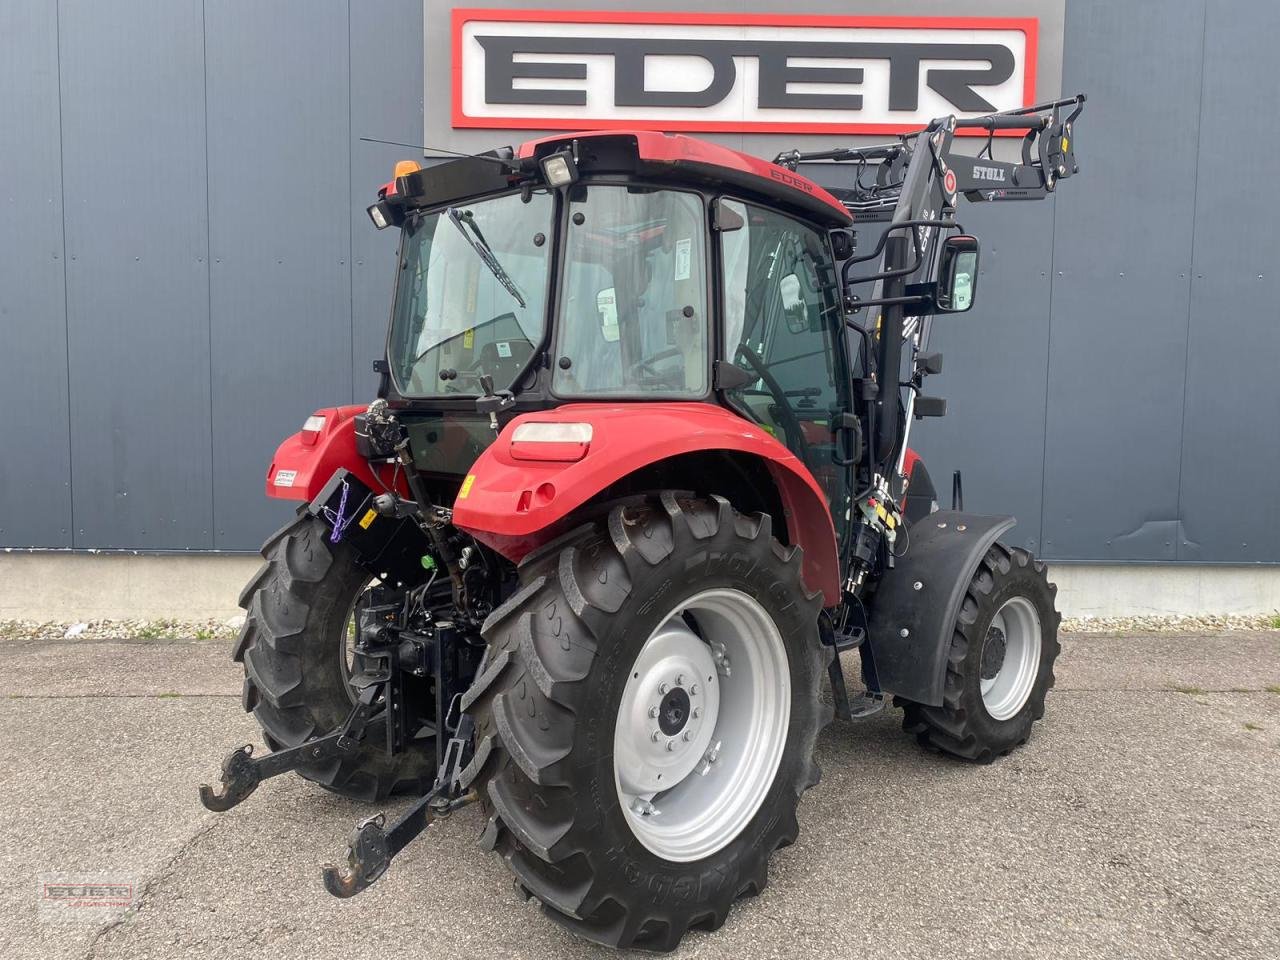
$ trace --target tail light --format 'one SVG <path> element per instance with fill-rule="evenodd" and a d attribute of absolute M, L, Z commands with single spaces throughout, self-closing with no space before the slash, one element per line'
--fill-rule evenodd
<path fill-rule="evenodd" d="M 315 446 L 326 425 L 327 419 L 324 414 L 313 414 L 304 421 L 300 437 L 301 443 L 306 446 Z"/>
<path fill-rule="evenodd" d="M 516 460 L 537 461 L 574 462 L 583 459 L 589 450 L 593 435 L 592 425 L 588 423 L 536 422 L 525 422 L 517 426 L 512 434 L 509 446 L 511 456 Z"/>

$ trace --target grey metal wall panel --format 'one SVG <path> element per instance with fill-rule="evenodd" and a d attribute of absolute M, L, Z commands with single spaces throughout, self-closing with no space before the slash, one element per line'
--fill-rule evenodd
<path fill-rule="evenodd" d="M 351 399 L 350 162 L 348 15 L 345 0 L 294 0 L 265 4 L 248 0 L 222 1 L 206 9 L 206 44 L 208 72 L 212 339 L 215 545 L 220 548 L 253 548 L 287 516 L 292 505 L 264 498 L 263 479 L 277 444 L 318 407 L 346 404 Z"/>
<path fill-rule="evenodd" d="M 397 159 L 417 159 L 421 152 L 408 148 L 359 141 L 363 137 L 413 144 L 423 144 L 422 73 L 423 49 L 422 38 L 422 0 L 372 0 L 360 4 L 359 15 L 351 18 L 351 110 L 352 122 L 351 219 L 353 267 L 352 363 L 354 403 L 373 397 L 377 382 L 370 365 L 383 351 L 396 267 L 395 262 L 399 230 L 375 231 L 364 210 L 376 199 L 376 190 L 389 180 Z"/>
<path fill-rule="evenodd" d="M 950 504 L 952 471 L 960 469 L 963 473 L 966 509 L 984 513 L 1014 515 L 1019 522 L 1006 539 L 1038 553 L 1040 549 L 1048 350 L 1050 270 L 1055 199 L 1040 202 L 970 205 L 959 210 L 959 221 L 982 241 L 978 301 L 970 313 L 935 318 L 930 349 L 945 354 L 944 372 L 926 380 L 925 393 L 947 398 L 949 411 L 944 419 L 918 421 L 911 442 L 925 458 L 943 506 Z M 1075 194 L 1073 181 L 1063 189 Z"/>
<path fill-rule="evenodd" d="M 13 0 L 0 5 L 0 204 L 0 409 L 7 412 L 0 420 L 0 546 L 71 546 L 71 502 L 64 287 L 57 30 L 57 9 L 45 0 Z"/>
<path fill-rule="evenodd" d="M 62 118 L 67 262 L 67 295 L 75 545 L 80 547 L 207 548 L 213 545 L 210 520 L 209 331 L 207 268 L 207 224 L 202 197 L 205 180 L 204 82 L 200 0 L 154 0 L 132 3 L 127 13 L 93 0 L 64 0 L 60 8 Z"/>
<path fill-rule="evenodd" d="M 421 0 L 251 3 L 245 0 L 132 0 L 124 4 L 11 0 L 0 5 L 0 374 L 0 434 L 0 546 L 160 549 L 253 549 L 292 505 L 263 497 L 262 476 L 273 449 L 315 407 L 367 399 L 375 386 L 367 363 L 382 347 L 393 274 L 395 232 L 373 232 L 362 211 L 408 148 L 359 143 L 360 136 L 421 143 L 425 27 L 430 51 L 449 25 L 424 24 Z M 925 454 L 945 501 L 952 468 L 964 469 L 968 507 L 1018 515 L 1017 539 L 1052 558 L 1280 562 L 1280 513 L 1249 506 L 1269 502 L 1280 463 L 1280 386 L 1271 368 L 1280 352 L 1279 285 L 1266 191 L 1278 134 L 1252 122 L 1260 94 L 1273 88 L 1268 41 L 1280 27 L 1280 8 L 1268 1 L 1067 0 L 1063 89 L 1091 95 L 1079 138 L 1082 173 L 1055 203 L 962 209 L 962 220 L 984 238 L 982 294 L 972 315 L 938 320 L 933 345 L 947 355 L 946 373 L 929 384 L 952 405 L 947 420 L 918 424 L 915 445 Z M 497 131 L 484 146 L 512 139 Z"/>
<path fill-rule="evenodd" d="M 1260 98 L 1259 72 L 1274 69 L 1274 38 L 1280 34 L 1280 5 L 1255 5 L 1247 16 L 1241 15 L 1238 3 L 1210 0 L 1204 47 L 1204 84 L 1199 149 L 1200 176 L 1197 180 L 1185 418 L 1182 435 L 1180 512 L 1185 521 L 1178 559 L 1201 561 L 1280 561 L 1280 513 L 1274 506 L 1280 463 L 1280 307 L 1280 250 L 1268 200 L 1274 188 L 1276 155 L 1280 155 L 1280 132 L 1271 118 L 1271 101 Z M 1272 94 L 1277 90 L 1273 74 L 1268 72 Z"/>
<path fill-rule="evenodd" d="M 1204 2 L 1179 4 L 1176 17 L 1162 0 L 1075 0 L 1067 6 L 1064 89 L 1086 89 L 1090 98 L 1078 137 L 1081 175 L 1065 185 L 1057 207 L 1051 318 L 1043 547 L 1046 557 L 1115 560 L 1170 560 L 1175 559 L 1184 367 L 1186 355 L 1194 184 L 1196 180 L 1197 111 Z"/>

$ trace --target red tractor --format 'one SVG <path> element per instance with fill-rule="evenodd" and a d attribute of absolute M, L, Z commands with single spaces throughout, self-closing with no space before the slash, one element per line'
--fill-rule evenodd
<path fill-rule="evenodd" d="M 759 159 L 688 137 L 646 131 L 573 133 L 433 165 L 401 164 L 368 212 L 376 227 L 401 229 L 394 307 L 373 403 L 319 410 L 279 448 L 266 476 L 267 495 L 300 501 L 297 517 L 265 542 L 264 564 L 240 597 L 248 615 L 233 656 L 245 669 L 244 698 L 272 753 L 236 749 L 224 760 L 221 790 L 201 789 L 204 805 L 222 811 L 244 800 L 263 779 L 291 770 L 341 795 L 377 802 L 397 791 L 420 798 L 396 823 L 375 816 L 355 827 L 345 865 L 324 870 L 327 889 L 345 898 L 368 886 L 435 817 L 477 800 L 486 814 L 482 842 L 497 852 L 548 916 L 585 937 L 611 946 L 672 950 L 690 927 L 718 928 L 737 899 L 761 891 L 772 851 L 796 840 L 798 800 L 819 778 L 813 744 L 832 716 L 868 716 L 892 701 L 922 745 L 984 763 L 1026 742 L 1052 684 L 1059 619 L 1044 564 L 998 540 L 1015 521 L 939 508 L 925 466 L 907 446 L 913 420 L 945 413 L 945 402 L 921 393 L 943 358 L 926 350 L 933 317 L 973 305 L 980 247 L 956 222 L 957 202 L 1038 199 L 1077 170 L 1071 145 L 1082 96 L 974 119 L 943 118 L 885 145 Z M 805 162 L 856 164 L 852 187 L 831 193 L 796 171 Z M 838 653 L 858 649 L 865 693 L 849 698 Z M 994 160 L 991 136 L 1023 133 L 1020 162 Z M 958 128 L 990 134 L 978 157 L 952 151 Z"/>

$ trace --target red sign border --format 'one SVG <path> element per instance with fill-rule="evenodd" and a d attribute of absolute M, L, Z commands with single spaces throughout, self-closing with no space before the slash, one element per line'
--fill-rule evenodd
<path fill-rule="evenodd" d="M 652 129 L 675 132 L 694 132 L 894 135 L 919 130 L 924 124 L 846 123 L 793 123 L 773 121 L 673 120 L 664 122 L 610 119 L 497 117 L 472 117 L 465 114 L 462 105 L 462 26 L 468 22 L 587 23 L 673 25 L 784 26 L 1019 30 L 1024 34 L 1026 46 L 1024 69 L 1024 107 L 1034 103 L 1038 54 L 1038 19 L 1010 17 L 937 17 L 813 15 L 750 13 L 711 13 L 652 11 L 506 10 L 487 8 L 454 8 L 451 12 L 451 126 L 456 129 L 565 130 L 602 129 Z M 1000 130 L 995 135 L 1021 137 L 1021 130 Z M 961 130 L 958 135 L 987 136 L 982 130 Z"/>

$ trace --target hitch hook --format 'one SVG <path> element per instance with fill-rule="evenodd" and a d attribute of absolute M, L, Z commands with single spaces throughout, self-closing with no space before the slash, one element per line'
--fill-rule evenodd
<path fill-rule="evenodd" d="M 261 781 L 258 765 L 252 761 L 253 745 L 247 744 L 229 753 L 222 763 L 221 781 L 222 787 L 221 792 L 216 792 L 207 784 L 200 784 L 199 793 L 201 802 L 208 809 L 215 812 L 223 812 L 237 805 L 249 796 L 257 787 Z"/>
<path fill-rule="evenodd" d="M 363 891 L 387 870 L 391 861 L 406 845 L 426 831 L 434 821 L 445 818 L 455 810 L 480 799 L 475 789 L 459 792 L 466 747 L 473 735 L 473 720 L 464 713 L 458 723 L 457 736 L 451 737 L 435 785 L 388 828 L 383 814 L 364 820 L 353 831 L 349 842 L 346 867 L 327 864 L 323 867 L 324 886 L 332 895 L 345 899 Z"/>
<path fill-rule="evenodd" d="M 380 877 L 390 865 L 391 854 L 385 831 L 385 815 L 380 813 L 359 823 L 352 833 L 347 854 L 347 864 L 344 868 L 327 863 L 323 868 L 324 885 L 329 893 L 343 899 L 349 898 L 364 890 Z"/>

